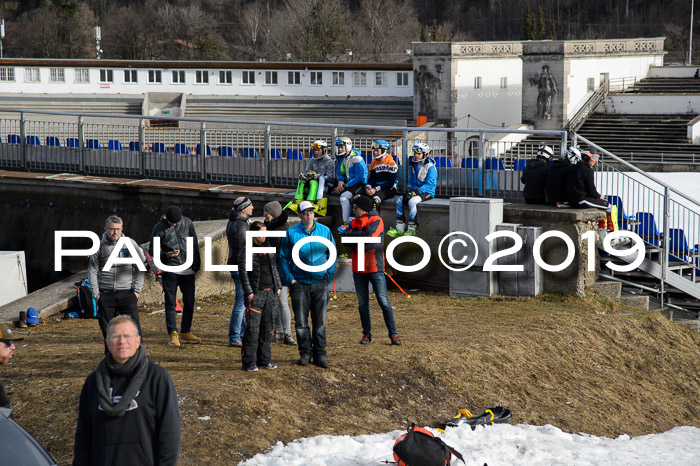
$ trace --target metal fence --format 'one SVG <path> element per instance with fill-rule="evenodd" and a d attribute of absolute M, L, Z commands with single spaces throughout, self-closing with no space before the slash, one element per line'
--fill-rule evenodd
<path fill-rule="evenodd" d="M 566 131 L 495 130 L 365 126 L 177 118 L 163 118 L 169 122 L 178 121 L 178 127 L 160 126 L 158 117 L 83 114 L 42 111 L 24 111 L 0 110 L 5 116 L 0 118 L 0 168 L 84 173 L 90 175 L 137 177 L 218 183 L 257 184 L 288 188 L 295 188 L 299 174 L 305 170 L 313 139 L 325 139 L 333 149 L 333 142 L 338 136 L 349 135 L 367 161 L 371 162 L 371 143 L 380 137 L 390 142 L 400 168 L 399 189 L 405 185 L 408 174 L 406 168 L 410 149 L 417 140 L 429 144 L 438 169 L 437 197 L 478 196 L 520 198 L 522 189 L 520 176 L 527 160 L 535 155 L 539 142 L 524 141 L 529 135 L 549 139 L 557 153 L 566 145 Z"/>

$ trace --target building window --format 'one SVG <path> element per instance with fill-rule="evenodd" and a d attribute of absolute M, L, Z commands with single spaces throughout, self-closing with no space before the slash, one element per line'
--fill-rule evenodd
<path fill-rule="evenodd" d="M 209 82 L 209 76 L 208 71 L 204 70 L 196 70 L 195 75 L 195 83 L 200 84 L 208 84 Z"/>
<path fill-rule="evenodd" d="M 397 72 L 396 75 L 397 83 L 397 87 L 407 87 L 408 85 L 408 72 Z"/>
<path fill-rule="evenodd" d="M 75 69 L 74 80 L 75 83 L 88 83 L 90 82 L 89 77 L 89 71 L 88 69 L 78 68 L 79 69 Z"/>
<path fill-rule="evenodd" d="M 138 82 L 137 77 L 137 70 L 124 70 L 124 83 L 136 83 Z"/>
<path fill-rule="evenodd" d="M 481 89 L 481 84 L 482 78 L 480 77 L 475 77 L 474 80 L 474 89 L 478 89 L 477 90 Z"/>
<path fill-rule="evenodd" d="M 0 67 L 0 81 L 9 82 L 13 82 L 15 81 L 15 77 L 14 68 L 12 67 Z"/>
<path fill-rule="evenodd" d="M 301 81 L 300 76 L 301 78 L 301 73 L 298 71 L 289 71 L 288 74 L 288 85 L 301 85 Z"/>
<path fill-rule="evenodd" d="M 386 73 L 384 72 L 375 72 L 375 86 L 379 87 L 383 87 L 386 86 Z"/>
<path fill-rule="evenodd" d="M 356 86 L 366 86 L 366 72 L 362 71 L 354 71 L 353 74 L 353 85 Z"/>
<path fill-rule="evenodd" d="M 36 83 L 40 82 L 40 75 L 39 68 L 31 67 L 33 68 L 25 68 L 25 82 L 32 83 Z"/>
<path fill-rule="evenodd" d="M 219 84 L 232 84 L 232 72 L 230 71 L 225 71 L 221 70 L 220 72 L 219 70 Z"/>
<path fill-rule="evenodd" d="M 587 78 L 587 91 L 594 91 L 595 89 L 595 78 L 590 77 L 592 78 Z"/>
<path fill-rule="evenodd" d="M 100 69 L 100 82 L 103 83 L 110 83 L 114 82 L 113 77 L 113 70 L 109 69 Z"/>
<path fill-rule="evenodd" d="M 272 85 L 274 85 L 278 84 L 278 73 L 275 71 L 266 71 L 265 74 L 265 84 Z"/>
<path fill-rule="evenodd" d="M 148 83 L 154 84 L 158 84 L 162 83 L 162 74 L 161 70 L 148 70 Z"/>
<path fill-rule="evenodd" d="M 501 77 L 500 80 L 500 89 L 507 89 L 507 77 Z"/>
<path fill-rule="evenodd" d="M 183 70 L 172 70 L 172 83 L 176 84 L 177 83 L 181 84 L 185 84 L 185 71 Z"/>
<path fill-rule="evenodd" d="M 333 72 L 332 75 L 332 85 L 337 86 L 344 86 L 344 77 L 345 73 L 343 72 Z"/>
<path fill-rule="evenodd" d="M 253 71 L 242 71 L 242 84 L 247 84 L 251 85 L 255 84 L 255 72 Z"/>
<path fill-rule="evenodd" d="M 50 68 L 50 82 L 57 83 L 61 83 L 65 82 L 65 70 L 62 68 Z M 13 79 L 14 81 L 14 77 L 13 75 Z"/>
<path fill-rule="evenodd" d="M 322 84 L 322 72 L 318 71 L 314 71 L 310 72 L 310 85 L 315 86 L 321 86 Z"/>

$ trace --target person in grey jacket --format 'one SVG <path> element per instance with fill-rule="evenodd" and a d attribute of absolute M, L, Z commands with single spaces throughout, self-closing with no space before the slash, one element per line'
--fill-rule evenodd
<path fill-rule="evenodd" d="M 201 338 L 195 336 L 191 331 L 195 298 L 195 274 L 200 269 L 201 263 L 198 240 L 192 221 L 182 215 L 181 209 L 175 206 L 169 206 L 165 214 L 153 228 L 149 251 L 153 256 L 153 238 L 160 237 L 160 261 L 167 266 L 181 266 L 188 262 L 189 254 L 192 254 L 192 263 L 187 269 L 177 272 L 162 271 L 162 279 L 165 301 L 166 328 L 169 334 L 169 344 L 176 347 L 180 347 L 180 341 L 187 343 L 201 343 Z M 176 295 L 178 286 L 182 294 L 183 304 L 183 311 L 181 325 L 181 334 L 178 335 L 175 310 L 176 304 Z M 186 247 L 186 239 L 192 236 L 193 244 L 192 250 L 188 251 Z"/>
<path fill-rule="evenodd" d="M 144 263 L 146 259 L 142 249 L 134 240 L 123 235 L 123 222 L 120 217 L 113 215 L 106 219 L 103 235 L 97 252 L 88 258 L 88 277 L 93 295 L 98 305 L 98 322 L 104 338 L 106 335 L 107 325 L 111 319 L 118 315 L 130 315 L 138 327 L 139 335 L 142 335 L 137 301 L 142 289 L 144 281 L 144 272 L 139 270 L 135 265 L 127 264 L 115 264 L 108 270 L 102 270 L 120 238 L 124 237 L 132 246 L 140 261 Z M 122 246 L 118 254 L 120 258 L 132 257 L 127 246 Z"/>

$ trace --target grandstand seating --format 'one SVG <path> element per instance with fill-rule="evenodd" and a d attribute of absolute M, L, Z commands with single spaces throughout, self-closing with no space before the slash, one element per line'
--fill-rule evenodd
<path fill-rule="evenodd" d="M 90 149 L 100 149 L 102 148 L 100 143 L 99 140 L 95 139 L 89 139 L 85 142 L 87 143 L 87 148 Z"/>
<path fill-rule="evenodd" d="M 118 151 L 124 150 L 122 143 L 118 140 L 108 140 L 108 149 L 111 150 L 120 150 Z"/>
<path fill-rule="evenodd" d="M 212 156 L 212 154 L 211 147 L 208 145 L 206 145 L 206 156 Z M 197 144 L 196 147 L 196 153 L 197 155 L 201 155 L 201 149 L 200 144 Z"/>
<path fill-rule="evenodd" d="M 59 138 L 54 136 L 47 136 L 46 139 L 46 145 L 49 146 L 56 147 L 60 147 L 61 145 Z"/>
<path fill-rule="evenodd" d="M 182 143 L 176 143 L 174 149 L 176 154 L 190 154 L 190 150 L 188 146 L 186 144 Z"/>
<path fill-rule="evenodd" d="M 217 151 L 219 156 L 222 156 L 235 157 L 236 155 L 232 147 L 228 146 L 220 146 Z"/>

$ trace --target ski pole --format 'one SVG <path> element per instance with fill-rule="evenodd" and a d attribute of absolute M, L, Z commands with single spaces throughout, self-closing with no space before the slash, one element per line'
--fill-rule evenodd
<path fill-rule="evenodd" d="M 395 284 L 402 293 L 409 299 L 411 298 L 411 295 L 410 295 L 404 291 L 392 277 L 385 271 L 384 274 L 388 277 L 389 277 L 391 281 Z"/>

